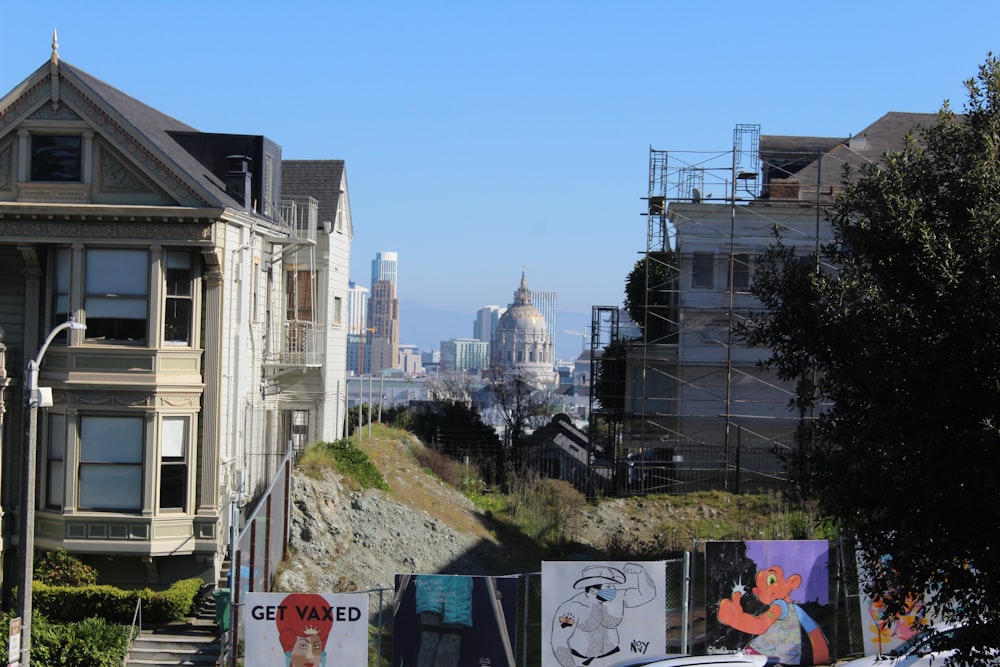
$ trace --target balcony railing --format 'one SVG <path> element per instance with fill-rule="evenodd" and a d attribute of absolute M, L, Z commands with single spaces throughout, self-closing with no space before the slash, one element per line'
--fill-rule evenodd
<path fill-rule="evenodd" d="M 272 366 L 290 366 L 313 367 L 323 365 L 324 359 L 325 327 L 311 322 L 293 321 L 285 321 L 280 340 L 266 356 L 265 363 Z"/>
<path fill-rule="evenodd" d="M 279 214 L 281 222 L 289 228 L 289 233 L 296 238 L 305 239 L 316 241 L 318 224 L 318 201 L 311 197 L 299 197 L 301 198 L 284 199 L 279 202 Z"/>

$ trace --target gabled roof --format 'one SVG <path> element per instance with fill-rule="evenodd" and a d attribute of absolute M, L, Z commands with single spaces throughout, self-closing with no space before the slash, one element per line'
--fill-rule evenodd
<path fill-rule="evenodd" d="M 145 173 L 183 206 L 218 208 L 242 208 L 242 204 L 227 194 L 223 180 L 209 171 L 171 136 L 171 132 L 197 132 L 194 128 L 137 100 L 107 83 L 61 60 L 53 53 L 53 58 L 42 66 L 0 100 L 0 137 L 11 131 L 13 127 L 48 105 L 67 109 L 92 126 L 93 130 L 132 161 L 133 166 Z"/>
<path fill-rule="evenodd" d="M 337 220 L 337 209 L 344 184 L 344 172 L 345 168 L 343 160 L 282 160 L 281 192 L 282 198 L 299 197 L 314 197 L 318 202 L 319 223 Z"/>
<path fill-rule="evenodd" d="M 857 134 L 843 140 L 811 137 L 761 137 L 761 157 L 763 161 L 780 159 L 781 149 L 785 149 L 785 156 L 793 155 L 795 150 L 801 150 L 800 156 L 810 159 L 793 162 L 786 157 L 783 174 L 770 173 L 771 177 L 797 179 L 799 186 L 799 199 L 815 200 L 818 182 L 820 196 L 830 196 L 842 186 L 843 167 L 848 164 L 855 172 L 861 164 L 879 162 L 885 153 L 903 149 L 906 135 L 920 127 L 928 127 L 937 121 L 937 114 L 899 112 L 888 112 Z"/>

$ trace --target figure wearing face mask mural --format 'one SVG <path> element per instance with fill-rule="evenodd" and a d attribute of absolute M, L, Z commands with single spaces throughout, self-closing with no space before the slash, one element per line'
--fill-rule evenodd
<path fill-rule="evenodd" d="M 655 598 L 656 592 L 654 581 L 642 566 L 634 563 L 627 563 L 621 569 L 602 565 L 592 565 L 583 569 L 581 578 L 574 583 L 573 588 L 580 591 L 558 607 L 553 623 L 551 641 L 553 652 L 561 667 L 580 667 L 620 653 L 618 626 L 625 620 L 626 610 L 647 603 Z"/>

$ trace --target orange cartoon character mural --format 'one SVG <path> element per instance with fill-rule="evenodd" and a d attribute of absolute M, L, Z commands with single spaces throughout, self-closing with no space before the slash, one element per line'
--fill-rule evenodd
<path fill-rule="evenodd" d="M 288 613 L 281 613 L 275 620 L 278 638 L 285 655 L 285 667 L 326 667 L 326 643 L 333 625 L 332 614 L 321 611 L 330 607 L 328 603 L 320 594 L 294 593 L 285 597 L 279 609 L 287 610 Z"/>
<path fill-rule="evenodd" d="M 781 566 L 773 565 L 758 572 L 752 592 L 767 609 L 762 613 L 754 614 L 744 610 L 741 602 L 744 587 L 737 583 L 730 598 L 721 600 L 717 614 L 719 622 L 742 632 L 755 636 L 746 650 L 776 658 L 780 664 L 797 665 L 803 662 L 803 632 L 811 648 L 812 664 L 823 664 L 829 662 L 829 645 L 821 629 L 805 611 L 792 600 L 792 594 L 802 583 L 802 577 L 795 573 L 787 575 Z"/>

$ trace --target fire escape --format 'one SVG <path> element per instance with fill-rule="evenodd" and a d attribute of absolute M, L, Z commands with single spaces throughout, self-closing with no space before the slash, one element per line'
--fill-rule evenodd
<path fill-rule="evenodd" d="M 264 354 L 264 366 L 267 380 L 274 380 L 287 373 L 321 367 L 325 359 L 326 328 L 323 323 L 321 305 L 325 295 L 324 287 L 319 284 L 320 275 L 317 268 L 318 201 L 311 197 L 281 200 L 279 207 L 279 219 L 289 232 L 288 239 L 282 239 L 285 245 L 277 251 L 272 259 L 273 267 L 269 281 L 269 305 L 266 326 L 266 346 Z M 270 285 L 279 280 L 282 287 L 280 295 Z M 282 317 L 274 318 L 271 312 L 276 309 L 284 312 Z"/>

